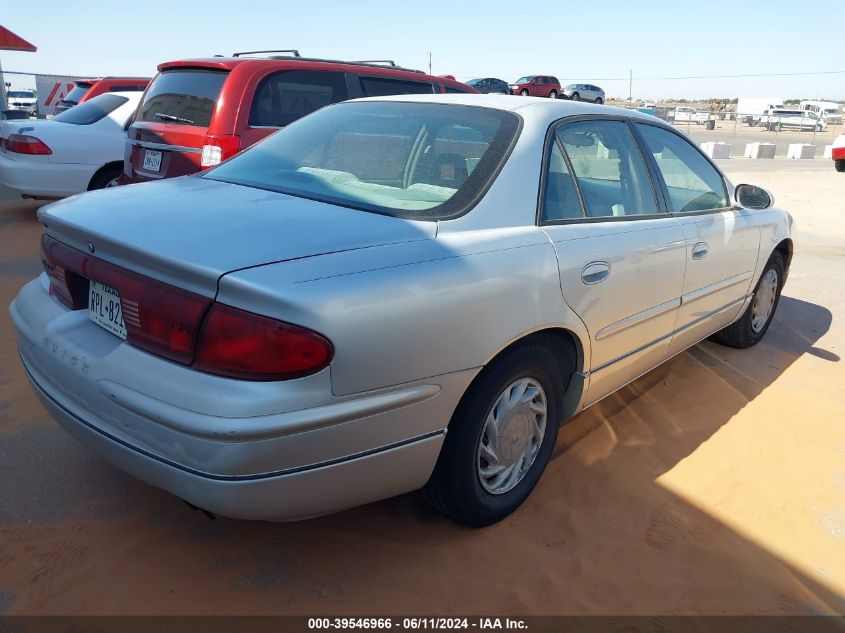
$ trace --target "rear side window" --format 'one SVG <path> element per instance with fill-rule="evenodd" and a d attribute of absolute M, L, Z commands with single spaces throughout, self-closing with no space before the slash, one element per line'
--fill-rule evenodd
<path fill-rule="evenodd" d="M 408 94 L 429 94 L 434 92 L 434 85 L 429 82 L 421 82 L 383 77 L 365 76 L 360 76 L 361 83 L 365 95 L 370 96 L 382 96 Z"/>
<path fill-rule="evenodd" d="M 257 89 L 251 108 L 249 123 L 254 126 L 264 126 L 283 127 L 296 120 L 329 104 L 349 99 L 345 73 L 320 71 L 298 71 L 294 70 L 276 73 L 264 79 Z"/>
<path fill-rule="evenodd" d="M 174 123 L 208 128 L 221 88 L 229 72 L 198 70 L 166 70 L 157 76 L 150 85 L 138 112 L 137 121 Z"/>
<path fill-rule="evenodd" d="M 452 93 L 462 94 L 466 94 L 468 91 L 460 89 L 447 85 L 444 86 L 445 93 L 451 94 Z"/>
<path fill-rule="evenodd" d="M 569 159 L 581 193 L 587 217 L 617 217 L 658 213 L 657 205 L 645 165 L 632 136 L 625 123 L 621 121 L 582 121 L 563 125 L 557 131 L 557 135 Z"/>
<path fill-rule="evenodd" d="M 99 121 L 122 105 L 128 101 L 128 98 L 122 96 L 110 94 L 103 94 L 75 106 L 55 116 L 52 120 L 70 124 L 81 125 L 89 125 Z"/>

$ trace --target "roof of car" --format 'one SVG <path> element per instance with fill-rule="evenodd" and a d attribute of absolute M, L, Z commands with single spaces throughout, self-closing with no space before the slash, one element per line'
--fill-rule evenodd
<path fill-rule="evenodd" d="M 531 112 L 541 116 L 547 114 L 558 117 L 591 114 L 623 115 L 654 122 L 654 117 L 629 109 L 612 106 L 600 105 L 579 101 L 574 101 L 536 97 L 527 97 L 504 95 L 464 93 L 466 94 L 448 93 L 450 94 L 412 94 L 361 98 L 352 101 L 380 101 L 434 103 L 451 104 L 484 107 L 510 111 Z"/>

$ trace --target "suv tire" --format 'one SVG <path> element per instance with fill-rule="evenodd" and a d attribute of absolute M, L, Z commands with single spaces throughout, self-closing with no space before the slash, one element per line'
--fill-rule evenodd
<path fill-rule="evenodd" d="M 520 91 L 520 95 L 523 96 L 529 96 L 529 92 L 527 89 L 523 89 Z"/>
<path fill-rule="evenodd" d="M 551 90 L 549 94 L 549 98 L 554 99 L 558 98 L 557 97 L 557 94 L 556 90 Z"/>

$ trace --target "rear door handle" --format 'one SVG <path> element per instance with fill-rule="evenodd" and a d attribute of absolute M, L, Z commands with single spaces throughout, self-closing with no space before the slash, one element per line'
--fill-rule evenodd
<path fill-rule="evenodd" d="M 599 283 L 604 280 L 609 276 L 611 268 L 607 262 L 601 261 L 588 263 L 582 270 L 581 277 L 583 283 L 589 285 Z"/>
<path fill-rule="evenodd" d="M 699 242 L 694 244 L 691 252 L 692 258 L 697 260 L 702 259 L 707 255 L 709 251 L 709 245 L 705 242 Z"/>

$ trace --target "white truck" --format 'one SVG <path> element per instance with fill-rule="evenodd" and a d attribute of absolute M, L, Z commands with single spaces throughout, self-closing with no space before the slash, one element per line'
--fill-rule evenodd
<path fill-rule="evenodd" d="M 783 99 L 779 97 L 742 97 L 738 99 L 736 107 L 736 116 L 738 120 L 748 125 L 753 126 L 758 125 L 762 116 L 770 109 L 783 108 Z"/>
<path fill-rule="evenodd" d="M 676 124 L 689 122 L 701 125 L 705 123 L 709 120 L 709 113 L 704 111 L 698 111 L 690 107 L 677 107 L 668 112 L 668 118 Z"/>
<path fill-rule="evenodd" d="M 837 125 L 842 123 L 843 117 L 841 107 L 839 103 L 826 101 L 812 100 L 805 100 L 800 102 L 799 107 L 802 110 L 810 111 L 815 113 L 821 117 L 823 121 L 830 125 Z"/>
<path fill-rule="evenodd" d="M 760 117 L 759 125 L 771 131 L 779 131 L 785 128 L 791 128 L 801 130 L 807 130 L 820 132 L 826 129 L 827 125 L 825 121 L 816 113 L 812 111 L 806 110 L 783 108 L 774 108 L 768 110 Z"/>

